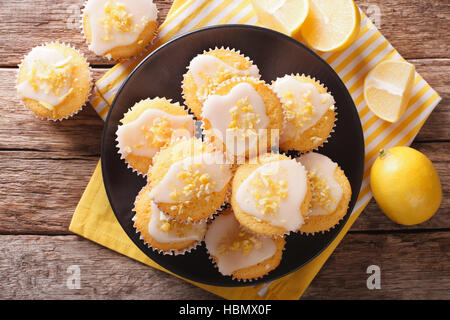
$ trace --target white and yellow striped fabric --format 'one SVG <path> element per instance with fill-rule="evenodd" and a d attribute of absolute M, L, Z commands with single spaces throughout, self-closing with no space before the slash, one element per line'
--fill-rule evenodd
<path fill-rule="evenodd" d="M 391 59 L 403 59 L 400 55 L 382 35 L 366 16 L 362 14 L 361 30 L 356 41 L 344 51 L 320 54 L 336 71 L 347 87 L 356 105 L 362 124 L 365 140 L 365 167 L 364 178 L 359 197 L 351 217 L 335 241 L 320 255 L 306 266 L 288 276 L 270 283 L 253 287 L 239 288 L 222 288 L 196 284 L 210 291 L 229 299 L 298 299 L 302 294 L 337 245 L 372 197 L 369 184 L 369 170 L 380 149 L 410 144 L 429 115 L 441 99 L 420 75 L 416 73 L 415 84 L 410 102 L 405 114 L 399 122 L 391 124 L 376 117 L 369 109 L 364 100 L 363 93 L 363 84 L 366 74 L 381 61 Z M 198 28 L 219 24 L 257 24 L 258 22 L 249 0 L 175 0 L 165 22 L 161 25 L 158 38 L 152 48 L 156 48 L 173 37 Z M 111 103 L 118 89 L 126 77 L 140 61 L 130 60 L 116 65 L 96 83 L 91 103 L 100 116 L 105 119 Z M 83 203 L 88 187 L 79 205 L 84 210 L 82 215 L 78 207 L 71 225 L 71 230 L 88 238 L 141 261 L 148 258 L 141 258 L 112 244 L 110 237 L 107 244 L 96 236 L 95 232 L 88 232 L 78 225 L 87 225 L 80 219 L 88 214 L 94 215 L 92 208 Z M 154 263 L 143 261 L 154 266 Z"/>

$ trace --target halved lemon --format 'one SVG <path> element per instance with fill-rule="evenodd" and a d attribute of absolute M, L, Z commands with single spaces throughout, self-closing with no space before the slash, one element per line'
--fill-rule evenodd
<path fill-rule="evenodd" d="M 297 39 L 300 34 L 300 29 L 308 14 L 309 10 L 309 0 L 251 0 L 252 5 L 260 23 L 266 27 L 286 34 Z"/>
<path fill-rule="evenodd" d="M 361 19 L 359 9 L 352 0 L 310 0 L 310 11 L 305 21 L 302 26 L 301 31 L 302 36 L 309 46 L 318 51 L 327 52 L 340 50 L 345 48 L 353 42 L 359 33 Z"/>
<path fill-rule="evenodd" d="M 380 118 L 391 123 L 397 122 L 401 118 L 405 111 L 411 95 L 412 89 L 414 85 L 415 71 L 414 65 L 400 60 L 389 60 L 380 63 L 366 76 L 364 86 L 364 96 L 367 104 L 371 111 Z"/>

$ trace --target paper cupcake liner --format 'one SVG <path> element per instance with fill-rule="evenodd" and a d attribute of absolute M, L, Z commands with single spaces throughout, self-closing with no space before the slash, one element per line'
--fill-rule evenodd
<path fill-rule="evenodd" d="M 322 147 L 325 143 L 326 144 L 331 136 L 331 134 L 335 132 L 334 129 L 336 125 L 337 118 L 337 114 L 336 107 L 334 109 L 334 118 L 333 125 L 332 129 L 329 134 L 321 143 L 317 145 L 313 148 L 309 150 L 304 151 L 294 150 L 296 149 L 284 150 L 287 152 L 295 152 L 299 154 L 303 154 L 311 151 L 315 151 Z M 300 78 L 302 77 L 313 81 L 324 89 L 330 94 L 331 94 L 328 90 L 328 88 L 317 79 L 314 77 L 312 77 L 303 73 L 303 74 L 296 73 L 296 74 L 292 73 L 287 76 L 290 76 L 296 78 Z M 273 89 L 273 86 L 276 81 L 286 76 L 286 75 L 282 77 L 277 77 L 277 79 L 273 81 L 272 82 L 270 86 L 275 93 L 282 102 L 282 97 L 276 93 Z M 283 128 L 287 123 L 286 114 L 287 110 L 283 107 Z M 281 131 L 280 136 L 282 133 Z"/>
<path fill-rule="evenodd" d="M 115 134 L 116 136 L 116 147 L 120 156 L 120 157 L 126 164 L 128 169 L 132 170 L 132 172 L 137 174 L 138 176 L 147 177 L 148 170 L 146 173 L 141 172 L 133 167 L 126 159 L 126 155 L 125 157 L 124 154 L 123 150 L 119 147 L 119 143 L 117 134 L 117 130 Z M 178 102 L 173 102 L 172 99 L 168 99 L 164 97 L 161 97 L 163 98 L 156 96 L 158 97 L 152 98 L 153 99 L 147 98 L 147 99 L 154 100 L 163 100 L 173 105 L 182 108 L 183 110 L 187 110 Z M 160 150 L 167 148 L 169 145 L 175 141 L 178 141 L 185 138 L 183 137 L 180 137 L 173 139 L 167 146 L 163 146 Z M 137 104 L 135 104 L 131 107 L 130 107 L 124 115 L 125 117 L 125 114 L 132 111 L 132 108 Z M 153 156 L 154 159 L 159 152 L 159 151 Z M 146 99 L 145 99 L 138 101 L 137 103 L 138 103 Z M 187 113 L 189 115 L 193 118 L 191 114 Z"/>
<path fill-rule="evenodd" d="M 140 239 L 147 247 L 160 254 L 167 255 L 183 255 L 187 253 L 189 253 L 194 250 L 199 246 L 200 246 L 203 241 L 203 239 L 195 242 L 190 246 L 182 250 L 173 249 L 169 250 L 163 250 L 159 248 L 154 247 L 146 241 L 145 240 L 142 234 L 137 228 L 135 221 L 135 217 L 137 213 L 135 209 L 136 205 L 136 203 L 139 197 L 142 196 L 143 189 L 142 188 L 135 200 L 132 211 L 136 214 L 132 217 L 133 225 L 134 229 L 135 227 L 135 232 L 138 234 Z"/>
<path fill-rule="evenodd" d="M 22 105 L 32 112 L 32 113 L 37 119 L 44 120 L 52 120 L 53 122 L 57 122 L 68 119 L 72 117 L 81 111 L 88 103 L 92 93 L 93 83 L 93 79 L 92 70 L 90 65 L 87 59 L 83 53 L 79 51 L 69 43 L 62 42 L 56 41 L 49 42 L 45 42 L 38 46 L 33 47 L 21 60 L 18 66 L 16 73 L 16 78 L 15 85 L 16 93 L 18 93 L 18 81 L 19 73 L 24 62 L 24 60 L 31 51 L 35 48 L 40 47 L 44 47 L 53 44 L 58 44 L 72 49 L 80 55 L 84 60 L 87 66 L 89 74 L 89 89 L 87 95 L 83 104 L 76 110 L 72 113 L 64 117 L 60 118 L 41 117 L 34 113 L 24 102 L 22 98 L 18 97 L 18 99 Z"/>
<path fill-rule="evenodd" d="M 153 44 L 154 44 L 156 37 L 157 39 L 159 29 L 158 26 L 158 22 L 156 19 L 157 27 L 154 32 L 153 38 L 152 39 L 140 52 L 135 55 L 125 58 L 114 59 L 110 54 L 102 55 L 97 54 L 92 50 L 89 47 L 90 47 L 90 43 L 88 41 L 87 37 L 84 32 L 83 17 L 85 13 L 86 6 L 89 0 L 86 0 L 83 4 L 81 10 L 79 25 L 79 27 L 87 45 L 89 50 L 90 51 L 94 53 L 95 55 L 103 57 L 111 61 L 119 62 L 124 61 L 131 59 L 138 59 L 144 55 L 144 53 L 148 52 Z M 156 13 L 158 18 L 159 14 L 159 10 L 156 6 L 157 11 Z"/>
<path fill-rule="evenodd" d="M 258 70 L 258 78 L 256 79 L 260 79 L 261 76 L 260 71 L 257 65 L 247 56 L 241 53 L 240 50 L 237 50 L 233 48 L 221 46 L 220 48 L 216 46 L 217 47 L 211 48 L 207 50 L 203 50 L 203 52 L 199 54 L 198 54 L 193 58 L 191 60 L 199 56 L 212 52 L 216 50 L 224 50 L 228 51 L 233 52 L 239 55 L 249 62 L 252 66 L 256 66 Z M 189 63 L 186 67 L 187 70 L 183 77 L 181 88 L 182 88 L 182 97 L 185 105 L 187 106 L 187 103 L 185 95 L 185 86 L 186 76 L 190 71 L 190 65 Z M 214 87 L 213 85 L 209 85 L 208 88 L 212 90 L 209 91 L 212 92 Z"/>

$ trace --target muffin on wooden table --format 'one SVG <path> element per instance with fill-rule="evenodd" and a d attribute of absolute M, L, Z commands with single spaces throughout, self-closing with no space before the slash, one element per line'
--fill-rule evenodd
<path fill-rule="evenodd" d="M 67 45 L 58 42 L 54 42 L 33 48 L 24 58 L 18 70 L 17 87 L 18 94 L 23 103 L 39 117 L 54 120 L 60 120 L 71 116 L 80 111 L 87 101 L 90 94 L 91 86 L 91 73 L 89 65 L 84 57 L 75 49 Z"/>

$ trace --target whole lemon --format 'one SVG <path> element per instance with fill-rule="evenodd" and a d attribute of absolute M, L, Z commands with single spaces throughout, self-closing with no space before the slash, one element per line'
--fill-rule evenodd
<path fill-rule="evenodd" d="M 404 225 L 413 225 L 421 223 L 431 218 L 439 208 L 442 197 L 442 191 L 439 177 L 435 168 L 431 161 L 422 153 L 414 149 L 407 147 L 395 147 L 387 150 L 381 150 L 380 154 L 372 166 L 370 180 L 372 192 L 376 201 L 383 212 L 392 220 L 397 223 Z"/>

